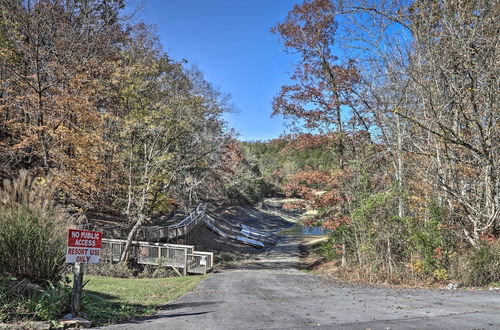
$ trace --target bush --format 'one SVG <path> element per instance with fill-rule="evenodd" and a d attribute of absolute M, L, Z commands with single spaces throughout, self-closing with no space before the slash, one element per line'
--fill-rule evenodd
<path fill-rule="evenodd" d="M 438 281 L 445 281 L 448 279 L 449 259 L 456 247 L 456 240 L 449 228 L 446 225 L 446 221 L 445 210 L 441 207 L 435 201 L 431 201 L 429 208 L 429 218 L 427 222 L 423 222 L 418 219 L 409 219 L 407 221 L 410 232 L 409 242 L 411 246 L 413 254 L 413 269 L 419 274 L 423 276 L 431 276 Z"/>
<path fill-rule="evenodd" d="M 327 261 L 332 261 L 336 259 L 339 259 L 341 256 L 338 251 L 339 247 L 335 244 L 334 240 L 330 237 L 327 241 L 321 242 L 314 250 L 314 252 L 322 257 Z"/>
<path fill-rule="evenodd" d="M 106 262 L 102 259 L 101 262 L 94 264 L 90 264 L 88 265 L 86 273 L 90 275 L 96 275 L 109 277 L 122 278 L 129 278 L 134 277 L 133 270 L 128 267 L 127 263 L 122 263 L 124 262 L 118 263 Z"/>
<path fill-rule="evenodd" d="M 70 220 L 62 209 L 53 202 L 54 190 L 50 188 L 50 181 L 39 179 L 35 180 L 25 171 L 21 171 L 18 179 L 11 181 L 5 179 L 3 187 L 0 191 L 0 276 L 24 279 L 44 285 L 48 283 L 58 283 L 62 277 L 65 269 L 66 235 Z"/>
<path fill-rule="evenodd" d="M 457 258 L 457 262 L 454 264 L 453 271 L 456 278 L 463 284 L 469 286 L 480 286 L 487 285 L 491 283 L 500 282 L 500 240 L 493 242 L 483 241 L 478 248 L 472 250 L 461 257 Z"/>
<path fill-rule="evenodd" d="M 71 289 L 68 285 L 55 286 L 49 282 L 43 289 L 39 287 L 30 291 L 14 290 L 21 282 L 14 278 L 0 279 L 0 322 L 4 322 L 24 320 L 38 320 L 47 321 L 54 320 L 61 316 L 68 311 L 71 297 Z"/>

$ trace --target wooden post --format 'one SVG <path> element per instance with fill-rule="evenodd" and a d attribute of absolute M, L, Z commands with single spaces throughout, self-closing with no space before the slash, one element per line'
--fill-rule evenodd
<path fill-rule="evenodd" d="M 84 272 L 84 268 L 85 264 L 79 263 L 75 263 L 74 268 L 74 278 L 72 294 L 71 307 L 71 312 L 75 317 L 79 314 L 81 306 L 81 299 L 83 279 Z"/>
<path fill-rule="evenodd" d="M 188 253 L 187 249 L 184 249 L 185 254 L 184 255 L 184 266 L 183 275 L 186 276 L 187 276 L 187 270 L 188 266 L 187 261 L 188 257 Z"/>

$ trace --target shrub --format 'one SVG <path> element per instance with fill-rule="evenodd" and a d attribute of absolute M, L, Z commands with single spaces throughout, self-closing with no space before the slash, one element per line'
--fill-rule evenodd
<path fill-rule="evenodd" d="M 326 259 L 324 260 L 331 261 L 340 258 L 340 255 L 338 251 L 338 248 L 331 237 L 326 241 L 322 242 L 315 248 L 314 252 Z"/>
<path fill-rule="evenodd" d="M 427 222 L 423 222 L 418 219 L 410 219 L 407 221 L 410 232 L 409 242 L 415 255 L 413 257 L 420 262 L 420 267 L 412 267 L 416 272 L 421 275 L 431 276 L 438 281 L 443 281 L 448 279 L 449 258 L 452 252 L 455 248 L 456 242 L 450 230 L 446 225 L 446 219 L 445 210 L 441 207 L 435 201 L 431 201 L 429 207 L 429 218 Z"/>
<path fill-rule="evenodd" d="M 481 286 L 496 282 L 500 282 L 500 241 L 497 240 L 493 242 L 483 241 L 477 249 L 473 249 L 462 256 L 457 258 L 457 262 L 455 263 L 453 268 L 456 278 L 459 279 L 462 284 L 473 286 Z"/>
<path fill-rule="evenodd" d="M 42 320 L 47 321 L 54 320 L 61 316 L 68 311 L 71 297 L 71 288 L 66 285 L 55 286 L 51 283 L 48 283 L 43 290 L 40 286 L 38 289 L 27 292 L 14 290 L 12 285 L 20 282 L 13 278 L 0 280 L 0 322 L 16 321 L 23 320 Z M 9 284 L 8 282 L 14 282 Z"/>
<path fill-rule="evenodd" d="M 111 277 L 120 278 L 129 278 L 134 277 L 133 270 L 128 267 L 127 263 L 122 263 L 124 262 L 119 263 L 105 262 L 102 259 L 101 262 L 94 264 L 90 264 L 88 265 L 86 273 L 90 275 L 95 275 Z"/>
<path fill-rule="evenodd" d="M 59 283 L 65 269 L 66 234 L 69 223 L 68 215 L 53 201 L 54 193 L 50 180 L 34 179 L 25 171 L 21 171 L 19 178 L 12 181 L 5 180 L 0 191 L 0 276 L 11 276 L 21 279 L 26 279 L 32 282 L 46 285 L 48 282 Z"/>

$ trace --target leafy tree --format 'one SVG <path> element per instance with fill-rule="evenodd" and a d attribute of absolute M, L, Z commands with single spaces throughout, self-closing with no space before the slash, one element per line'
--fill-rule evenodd
<path fill-rule="evenodd" d="M 1 3 L 0 21 L 9 23 L 9 28 L 3 29 L 0 56 L 0 65 L 3 78 L 1 87 L 2 103 L 1 107 L 2 139 L 0 160 L 3 176 L 11 177 L 19 168 L 30 168 L 45 176 L 52 171 L 71 198 L 83 202 L 96 192 L 102 164 L 101 154 L 107 146 L 100 133 L 101 121 L 98 92 L 100 83 L 106 76 L 108 60 L 120 35 L 116 17 L 122 5 L 120 1 L 111 1 L 104 3 L 100 1 L 68 1 L 48 0 L 23 2 L 17 1 L 5 1 Z"/>

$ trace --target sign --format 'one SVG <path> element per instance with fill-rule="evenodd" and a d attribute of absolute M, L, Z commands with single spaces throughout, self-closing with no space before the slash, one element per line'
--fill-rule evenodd
<path fill-rule="evenodd" d="M 68 241 L 66 257 L 66 263 L 98 263 L 100 259 L 102 233 L 94 231 L 87 231 L 83 230 L 69 229 L 68 236 Z"/>

